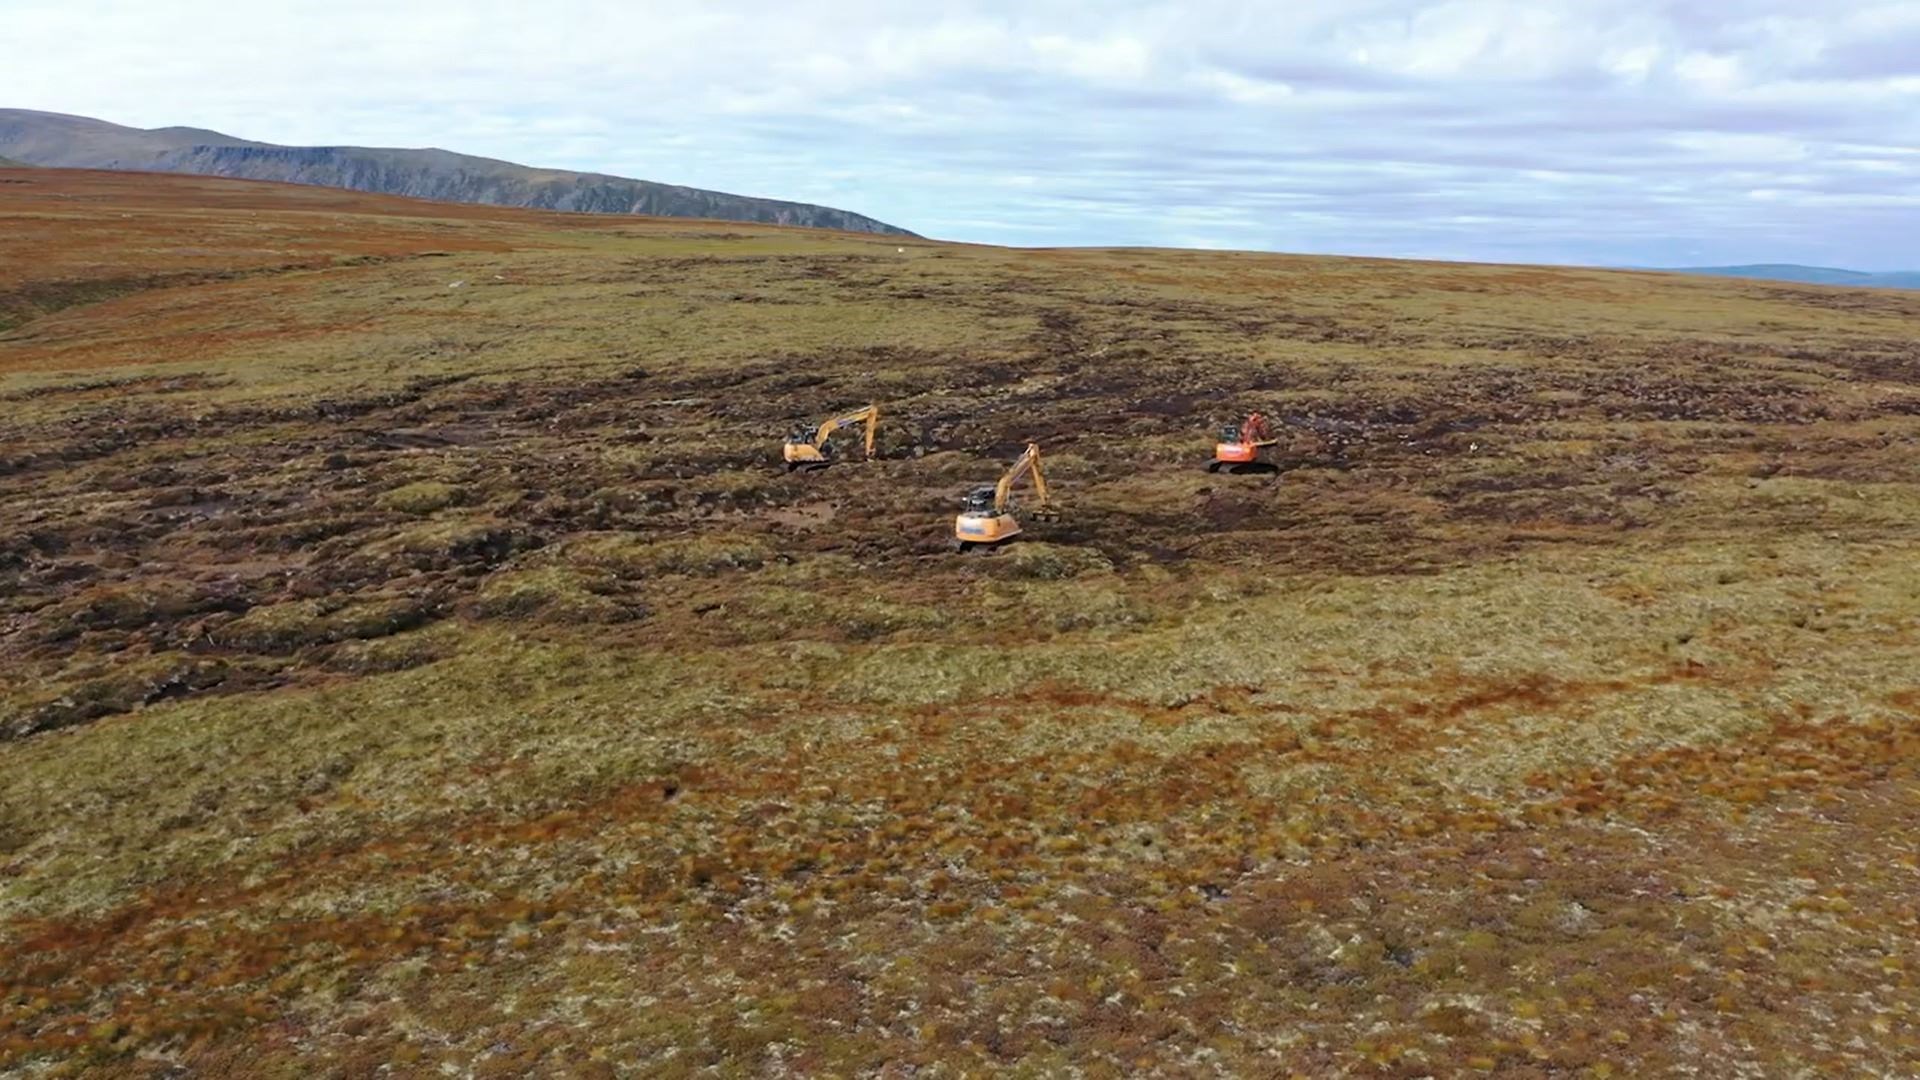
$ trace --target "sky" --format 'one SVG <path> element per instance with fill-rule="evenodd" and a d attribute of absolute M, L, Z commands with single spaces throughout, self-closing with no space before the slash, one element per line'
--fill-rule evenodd
<path fill-rule="evenodd" d="M 1651 266 L 1792 262 L 1871 270 L 1920 269 L 1920 0 L 1272 0 L 1266 3 L 1012 0 L 603 3 L 580 0 L 288 0 L 250 5 L 204 0 L 0 0 L 0 105 L 72 113 L 143 127 L 189 125 L 277 143 L 443 147 L 497 158 L 841 206 L 938 238 L 1022 245 L 1163 245 L 1472 260 Z"/>

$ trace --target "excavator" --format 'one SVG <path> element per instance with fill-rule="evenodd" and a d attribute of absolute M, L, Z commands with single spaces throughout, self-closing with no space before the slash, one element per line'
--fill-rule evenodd
<path fill-rule="evenodd" d="M 1258 412 L 1249 415 L 1244 422 L 1236 426 L 1230 424 L 1222 427 L 1213 458 L 1207 465 L 1208 472 L 1217 472 L 1224 467 L 1235 473 L 1246 471 L 1273 471 L 1274 465 L 1261 460 L 1261 451 L 1277 444 L 1279 440 L 1273 434 L 1266 418 Z"/>
<path fill-rule="evenodd" d="M 954 548 L 961 553 L 982 546 L 997 544 L 1018 535 L 1023 529 L 1012 493 L 1013 486 L 1024 477 L 1031 475 L 1036 499 L 1031 507 L 1022 509 L 1025 515 L 1038 518 L 1052 516 L 1047 485 L 1041 467 L 1039 445 L 1030 443 L 1024 452 L 999 480 L 996 485 L 975 487 L 965 496 L 962 511 L 956 519 Z"/>
<path fill-rule="evenodd" d="M 787 436 L 783 448 L 783 455 L 788 472 L 803 468 L 812 469 L 823 468 L 832 463 L 834 455 L 829 439 L 840 428 L 865 421 L 865 454 L 868 459 L 873 457 L 875 432 L 879 416 L 877 405 L 871 405 L 847 414 L 826 419 L 814 428 L 798 427 Z"/>

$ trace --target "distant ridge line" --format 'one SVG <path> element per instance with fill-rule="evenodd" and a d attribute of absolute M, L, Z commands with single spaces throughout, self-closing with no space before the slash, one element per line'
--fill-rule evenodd
<path fill-rule="evenodd" d="M 1880 272 L 1865 272 L 1837 268 L 1806 266 L 1795 264 L 1748 264 L 1728 266 L 1653 268 L 1667 272 L 1810 284 L 1851 286 L 1875 288 L 1920 289 L 1920 271 Z"/>
<path fill-rule="evenodd" d="M 812 204 L 746 196 L 602 174 L 538 168 L 434 148 L 411 149 L 346 146 L 280 146 L 189 127 L 137 129 L 90 118 L 30 110 L 0 109 L 0 157 L 29 165 L 175 173 L 298 183 L 462 203 L 609 214 L 681 217 L 809 227 L 911 237 L 911 232 L 854 212 Z"/>

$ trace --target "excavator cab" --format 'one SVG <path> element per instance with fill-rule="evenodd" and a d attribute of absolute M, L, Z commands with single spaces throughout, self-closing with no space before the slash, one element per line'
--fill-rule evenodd
<path fill-rule="evenodd" d="M 992 514 L 996 489 L 991 485 L 981 485 L 970 490 L 963 498 L 963 511 L 969 514 Z"/>

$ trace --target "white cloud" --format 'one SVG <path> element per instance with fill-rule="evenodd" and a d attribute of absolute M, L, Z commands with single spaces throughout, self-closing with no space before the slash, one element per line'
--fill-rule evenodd
<path fill-rule="evenodd" d="M 1691 52 L 1681 57 L 1675 66 L 1675 70 L 1682 80 L 1702 89 L 1722 92 L 1736 88 L 1742 82 L 1742 66 L 1739 56 L 1704 52 Z"/>
<path fill-rule="evenodd" d="M 1911 262 L 1920 228 L 1911 212 L 1920 176 L 1920 4 L 1881 2 L 1602 0 L 1297 0 L 1287 3 L 952 0 L 932 15 L 882 0 L 669 4 L 507 0 L 297 0 L 242 8 L 220 0 L 8 0 L 0 104 L 88 114 L 142 126 L 189 124 L 277 142 L 441 146 L 494 157 L 833 203 L 938 235 L 1003 242 L 1178 243 L 1448 257 L 1647 263 L 1712 260 L 1842 262 L 1875 269 Z"/>
<path fill-rule="evenodd" d="M 1153 52 L 1140 40 L 1124 36 L 1111 36 L 1094 40 L 1083 40 L 1060 34 L 1046 34 L 1032 39 L 1029 47 L 1045 66 L 1073 78 L 1096 83 L 1141 81 L 1149 76 L 1153 67 Z"/>
<path fill-rule="evenodd" d="M 1272 81 L 1249 78 L 1232 72 L 1222 71 L 1206 71 L 1200 77 L 1202 84 L 1217 90 L 1219 94 L 1229 101 L 1241 105 L 1257 105 L 1278 103 L 1294 96 L 1295 91 L 1291 85 L 1281 81 Z"/>
<path fill-rule="evenodd" d="M 1608 49 L 1601 54 L 1601 66 L 1609 73 L 1619 78 L 1637 83 L 1645 81 L 1654 71 L 1662 56 L 1662 49 L 1658 44 L 1646 43 Z"/>

